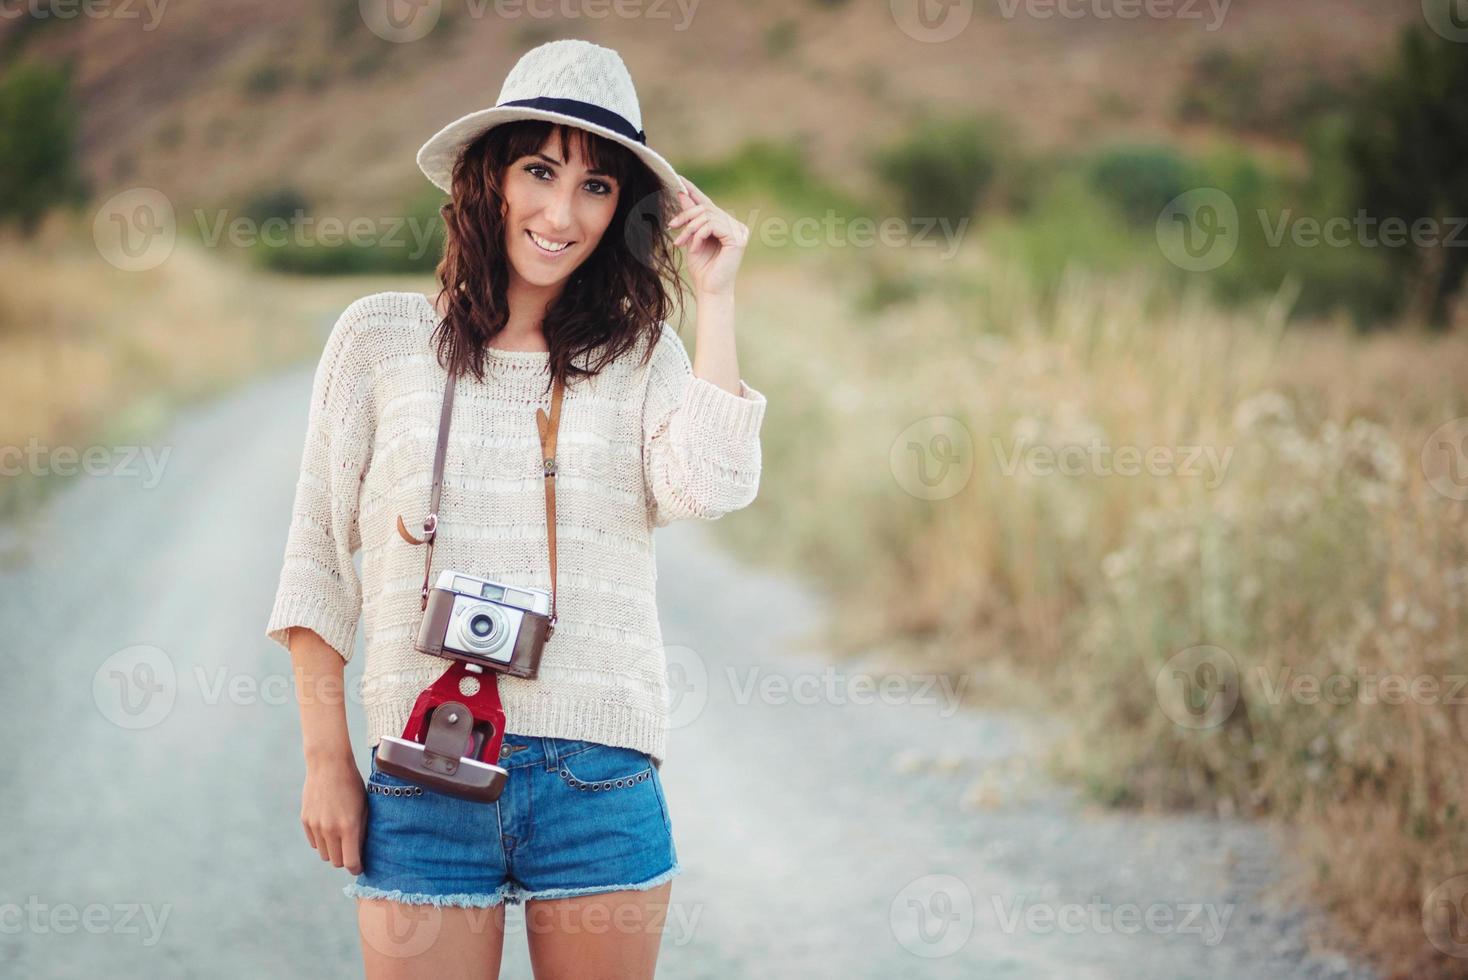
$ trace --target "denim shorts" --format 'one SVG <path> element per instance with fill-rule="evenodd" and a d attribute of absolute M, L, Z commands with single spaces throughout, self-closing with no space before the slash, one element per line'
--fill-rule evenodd
<path fill-rule="evenodd" d="M 645 752 L 588 741 L 517 735 L 506 731 L 498 764 L 510 773 L 503 792 L 494 804 L 467 801 L 430 790 L 377 769 L 377 747 L 373 746 L 361 874 L 343 889 L 348 896 L 386 899 L 402 903 L 483 907 L 620 890 L 652 888 L 680 873 L 670 817 L 658 771 Z"/>

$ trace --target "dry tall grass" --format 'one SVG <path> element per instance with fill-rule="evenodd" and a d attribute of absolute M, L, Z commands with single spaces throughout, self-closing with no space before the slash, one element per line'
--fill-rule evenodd
<path fill-rule="evenodd" d="M 56 212 L 33 241 L 6 234 L 0 243 L 0 447 L 51 449 L 127 442 L 153 437 L 179 403 L 210 394 L 265 369 L 318 354 L 328 321 L 363 287 L 348 281 L 315 282 L 263 276 L 240 265 L 227 263 L 184 238 L 156 268 L 127 272 L 105 261 L 84 222 Z M 41 498 L 57 481 L 10 460 L 0 490 L 0 515 L 13 515 Z"/>
<path fill-rule="evenodd" d="M 760 511 L 770 526 L 729 530 L 750 547 L 780 542 L 790 563 L 817 572 L 837 603 L 838 640 L 849 648 L 900 647 L 906 663 L 975 673 L 974 689 L 1008 700 L 1023 696 L 1074 722 L 1056 763 L 1108 802 L 1210 808 L 1273 818 L 1294 828 L 1301 866 L 1351 935 L 1383 961 L 1423 976 L 1458 965 L 1429 946 L 1422 909 L 1435 888 L 1468 869 L 1468 708 L 1463 596 L 1468 582 L 1467 505 L 1430 485 L 1422 453 L 1435 429 L 1468 414 L 1468 338 L 1397 333 L 1364 338 L 1341 326 L 1285 326 L 1286 301 L 1230 313 L 1139 281 L 1092 281 L 1078 274 L 1049 302 L 973 249 L 945 267 L 912 250 L 855 260 L 836 255 L 758 266 L 741 314 L 751 337 L 740 345 L 748 375 L 772 390 Z M 970 439 L 973 474 L 944 499 L 920 499 L 892 444 L 915 420 L 950 415 L 935 453 Z M 866 317 L 852 307 L 876 265 L 927 284 L 918 301 Z M 1162 475 L 1117 475 L 1094 448 L 1172 454 Z M 1078 447 L 1079 473 L 1055 472 L 1042 454 L 1014 467 L 1016 446 Z"/>

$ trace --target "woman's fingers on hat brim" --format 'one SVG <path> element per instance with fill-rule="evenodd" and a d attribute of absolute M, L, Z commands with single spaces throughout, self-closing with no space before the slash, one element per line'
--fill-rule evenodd
<path fill-rule="evenodd" d="M 698 204 L 692 204 L 678 212 L 669 222 L 668 227 L 673 228 L 690 219 L 697 214 L 703 213 L 708 210 L 708 205 Z"/>
<path fill-rule="evenodd" d="M 691 180 L 679 174 L 679 179 L 686 189 L 689 196 L 697 203 L 707 203 L 708 199 L 696 186 Z"/>

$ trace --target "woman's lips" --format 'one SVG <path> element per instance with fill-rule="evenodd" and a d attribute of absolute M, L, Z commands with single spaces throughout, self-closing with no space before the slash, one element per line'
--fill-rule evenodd
<path fill-rule="evenodd" d="M 544 248 L 535 240 L 534 236 L 527 229 L 526 236 L 538 253 L 548 258 L 555 258 L 564 255 L 569 252 L 571 246 L 574 242 L 570 243 L 565 247 L 557 251 L 551 251 Z"/>

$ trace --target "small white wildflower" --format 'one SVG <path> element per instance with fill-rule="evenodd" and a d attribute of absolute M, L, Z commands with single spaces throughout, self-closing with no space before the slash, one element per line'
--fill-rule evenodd
<path fill-rule="evenodd" d="M 1108 554 L 1101 560 L 1101 570 L 1106 578 L 1114 582 L 1129 574 L 1133 566 L 1133 557 L 1129 550 L 1123 549 Z"/>
<path fill-rule="evenodd" d="M 1438 622 L 1437 616 L 1419 603 L 1413 601 L 1407 624 L 1419 632 L 1424 633 L 1431 632 L 1437 626 Z"/>
<path fill-rule="evenodd" d="M 1286 397 L 1277 391 L 1267 390 L 1244 399 L 1236 406 L 1233 415 L 1234 428 L 1241 431 L 1273 427 L 1293 427 L 1295 423 L 1295 415 L 1292 405 Z"/>
<path fill-rule="evenodd" d="M 1354 419 L 1345 434 L 1343 449 L 1347 462 L 1359 473 L 1382 483 L 1393 485 L 1400 483 L 1405 473 L 1402 451 L 1383 427 L 1363 419 Z"/>

